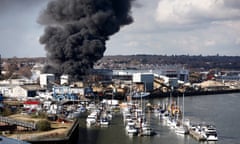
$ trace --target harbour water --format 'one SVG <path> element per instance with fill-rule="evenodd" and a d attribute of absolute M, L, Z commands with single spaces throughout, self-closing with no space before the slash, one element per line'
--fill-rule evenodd
<path fill-rule="evenodd" d="M 218 136 L 218 141 L 212 143 L 223 144 L 240 144 L 240 112 L 239 114 L 240 106 L 240 93 L 234 93 L 232 94 L 226 94 L 214 95 L 186 97 L 184 98 L 185 106 L 185 118 L 187 118 L 194 122 L 203 123 L 208 123 L 216 125 Z M 90 128 L 86 128 L 84 124 L 80 124 L 79 139 L 78 144 L 160 144 L 191 144 L 208 143 L 206 142 L 199 142 L 190 136 L 188 135 L 178 135 L 156 116 L 152 113 L 145 114 L 150 121 L 150 123 L 154 130 L 157 134 L 155 136 L 147 137 L 143 137 L 135 136 L 131 137 L 127 135 L 125 131 L 121 113 L 116 113 L 113 117 L 111 124 L 109 127 L 102 128 L 98 127 Z M 166 98 L 155 99 L 143 100 L 152 104 L 158 104 L 168 100 Z M 179 98 L 180 106 L 182 101 L 182 97 Z M 82 123 L 86 120 L 81 118 Z"/>

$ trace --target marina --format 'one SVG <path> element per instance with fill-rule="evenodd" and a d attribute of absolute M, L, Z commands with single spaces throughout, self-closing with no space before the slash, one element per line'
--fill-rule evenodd
<path fill-rule="evenodd" d="M 126 132 L 125 124 L 123 122 L 123 117 L 121 112 L 117 112 L 113 114 L 113 118 L 109 127 L 105 128 L 91 127 L 93 128 L 87 128 L 83 125 L 80 124 L 79 135 L 79 139 L 78 143 L 96 144 L 113 143 L 117 144 L 124 143 L 128 144 L 133 143 L 144 143 L 155 144 L 160 143 L 177 144 L 175 143 L 184 144 L 192 144 L 207 143 L 206 138 L 200 139 L 199 135 L 195 135 L 196 133 L 193 134 L 191 130 L 189 135 L 176 133 L 174 129 L 170 128 L 167 124 L 166 120 L 161 120 L 158 116 L 153 113 L 146 113 L 150 118 L 150 125 L 156 134 L 154 136 L 150 136 L 144 137 L 136 135 L 137 136 L 129 136 Z M 240 102 L 239 98 L 240 96 L 240 93 L 229 94 L 213 95 L 203 96 L 185 97 L 185 117 L 193 122 L 200 124 L 205 124 L 210 123 L 215 125 L 216 127 L 218 139 L 217 141 L 211 141 L 211 143 L 223 144 L 228 143 L 234 144 L 239 142 L 240 138 L 239 134 L 240 132 L 238 128 L 240 126 L 238 122 L 239 116 L 237 115 L 232 116 L 231 113 L 237 112 L 239 105 L 236 104 Z M 157 103 L 167 101 L 166 97 L 161 99 L 149 99 L 145 101 L 156 105 Z M 235 106 L 228 109 L 224 106 L 229 106 L 230 104 Z M 92 137 L 97 137 L 93 141 Z M 79 121 L 85 121 L 83 119 Z M 227 122 L 231 120 L 231 123 Z"/>
<path fill-rule="evenodd" d="M 75 119 L 79 120 L 79 125 L 78 144 L 84 143 L 88 144 L 101 144 L 101 141 L 98 140 L 92 143 L 89 136 L 94 137 L 99 137 L 101 139 L 112 139 L 107 136 L 104 138 L 105 132 L 109 133 L 110 137 L 116 136 L 122 136 L 122 138 L 127 140 L 129 139 L 137 143 L 144 139 L 149 139 L 148 143 L 154 144 L 158 141 L 164 141 L 164 143 L 174 139 L 180 143 L 209 143 L 207 142 L 216 143 L 223 143 L 226 141 L 234 141 L 240 137 L 235 135 L 239 133 L 238 129 L 234 129 L 239 125 L 237 119 L 236 115 L 230 115 L 237 112 L 240 93 L 233 93 L 231 94 L 207 95 L 203 96 L 173 97 L 151 98 L 130 99 L 126 100 L 104 99 L 100 100 L 96 99 L 76 101 L 67 101 L 63 102 L 60 110 L 66 118 L 63 122 L 72 121 Z M 234 133 L 223 133 L 224 130 L 229 130 L 228 121 L 233 122 L 236 126 L 232 127 L 234 131 Z M 234 135 L 233 139 L 229 134 Z M 74 116 L 68 116 L 70 115 L 76 115 Z M 29 143 L 32 140 L 28 140 Z"/>

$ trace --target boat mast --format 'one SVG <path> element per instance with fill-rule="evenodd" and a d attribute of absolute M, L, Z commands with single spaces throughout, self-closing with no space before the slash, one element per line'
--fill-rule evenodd
<path fill-rule="evenodd" d="M 184 106 L 185 108 L 184 103 L 184 95 L 185 89 L 183 92 L 183 109 L 182 116 L 183 114 L 182 119 L 182 124 L 184 121 Z"/>

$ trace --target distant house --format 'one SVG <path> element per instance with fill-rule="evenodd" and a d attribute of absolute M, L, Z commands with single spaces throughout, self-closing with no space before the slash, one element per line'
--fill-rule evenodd
<path fill-rule="evenodd" d="M 12 90 L 12 97 L 16 98 L 20 100 L 25 100 L 29 98 L 35 97 L 37 95 L 37 91 L 40 91 L 44 89 L 39 86 L 41 85 L 33 84 L 27 84 L 23 85 L 15 86 Z"/>

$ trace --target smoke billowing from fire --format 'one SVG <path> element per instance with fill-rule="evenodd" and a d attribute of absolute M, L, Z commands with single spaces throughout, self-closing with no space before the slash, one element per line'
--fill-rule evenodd
<path fill-rule="evenodd" d="M 69 74 L 72 78 L 77 80 L 81 79 L 81 75 L 83 75 L 87 73 L 89 69 L 92 69 L 95 62 L 103 57 L 103 55 L 106 49 L 105 44 L 109 37 L 120 30 L 121 26 L 129 24 L 133 22 L 131 15 L 131 5 L 134 0 L 56 0 L 49 2 L 45 10 L 41 14 L 38 21 L 41 24 L 46 26 L 44 34 L 40 37 L 40 43 L 45 45 L 45 49 L 47 52 L 47 57 L 49 64 L 46 66 L 44 71 L 54 73 L 58 75 L 65 74 Z"/>

